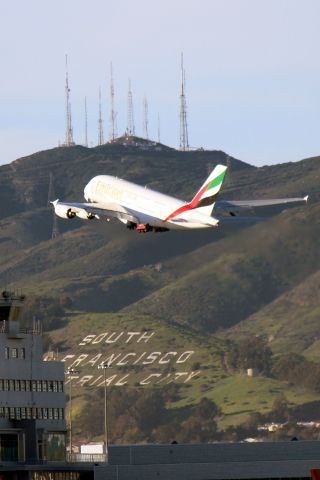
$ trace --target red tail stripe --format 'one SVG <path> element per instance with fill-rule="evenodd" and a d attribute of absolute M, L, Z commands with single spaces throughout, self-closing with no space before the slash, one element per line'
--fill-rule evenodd
<path fill-rule="evenodd" d="M 204 192 L 206 191 L 209 184 L 206 184 L 196 195 L 192 200 L 191 202 L 181 207 L 180 207 L 169 215 L 168 217 L 164 219 L 164 221 L 168 221 L 183 212 L 196 208 L 196 207 Z"/>

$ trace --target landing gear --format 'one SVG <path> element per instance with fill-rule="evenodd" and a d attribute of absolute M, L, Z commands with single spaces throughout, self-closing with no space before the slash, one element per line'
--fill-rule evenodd
<path fill-rule="evenodd" d="M 140 233 L 146 233 L 153 230 L 153 227 L 148 224 L 140 224 L 136 225 L 136 230 Z"/>
<path fill-rule="evenodd" d="M 138 233 L 145 233 L 150 232 L 152 231 L 156 233 L 160 232 L 164 232 L 169 231 L 169 229 L 164 227 L 150 226 L 152 225 L 146 224 L 136 224 L 132 222 L 128 222 L 126 226 L 129 229 L 138 231 Z"/>

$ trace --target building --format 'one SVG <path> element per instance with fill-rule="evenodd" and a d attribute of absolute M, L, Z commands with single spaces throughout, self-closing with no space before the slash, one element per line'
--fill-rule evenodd
<path fill-rule="evenodd" d="M 29 329 L 22 329 L 19 322 L 20 314 L 23 306 L 24 296 L 4 291 L 0 295 L 0 462 L 23 462 L 64 461 L 66 456 L 66 435 L 64 377 L 64 366 L 62 362 L 51 361 L 43 362 L 43 353 L 41 329 L 38 324 Z"/>

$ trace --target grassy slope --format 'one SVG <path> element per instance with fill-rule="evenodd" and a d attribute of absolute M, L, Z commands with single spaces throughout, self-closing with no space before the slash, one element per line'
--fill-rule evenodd
<path fill-rule="evenodd" d="M 282 333 L 276 337 L 272 345 L 275 351 L 291 348 L 306 348 L 305 353 L 319 360 L 319 342 L 317 338 L 318 299 L 313 305 L 310 297 L 303 300 L 311 286 L 316 284 L 319 265 L 319 204 L 287 212 L 265 223 L 238 231 L 227 230 L 139 236 L 118 226 L 90 223 L 80 227 L 80 222 L 59 221 L 59 226 L 65 233 L 55 240 L 50 240 L 52 215 L 48 210 L 38 208 L 46 205 L 49 173 L 53 171 L 57 195 L 62 199 L 81 200 L 84 184 L 96 173 L 111 173 L 184 198 L 190 198 L 206 176 L 209 163 L 225 162 L 226 158 L 222 152 L 200 152 L 184 154 L 179 152 L 147 153 L 111 149 L 107 146 L 94 149 L 86 149 L 82 147 L 54 149 L 19 160 L 8 166 L 0 167 L 0 252 L 0 281 L 5 284 L 12 282 L 31 293 L 57 296 L 63 291 L 74 297 L 76 308 L 86 309 L 89 313 L 71 316 L 69 325 L 52 333 L 53 343 L 68 351 L 76 339 L 90 328 L 99 329 L 106 323 L 115 329 L 124 322 L 140 325 L 144 321 L 162 331 L 157 348 L 165 348 L 168 338 L 175 337 L 180 345 L 196 344 L 202 369 L 201 379 L 184 388 L 182 398 L 173 408 L 196 402 L 204 395 L 214 398 L 227 414 L 223 422 L 239 422 L 250 411 L 268 409 L 281 389 L 292 402 L 299 404 L 317 400 L 316 396 L 293 390 L 283 383 L 261 378 L 251 379 L 225 372 L 220 361 L 221 341 L 195 333 L 176 324 L 187 323 L 194 328 L 217 329 L 242 320 L 238 328 L 228 330 L 229 337 L 236 338 L 243 332 L 272 332 L 271 316 Z M 311 194 L 311 204 L 319 199 L 319 157 L 300 162 L 257 169 L 234 160 L 222 192 L 225 198 L 249 198 Z M 116 312 L 125 308 L 122 313 L 93 314 L 92 311 Z M 160 273 L 154 266 L 159 262 L 163 265 Z M 79 409 L 85 404 L 79 396 Z"/>

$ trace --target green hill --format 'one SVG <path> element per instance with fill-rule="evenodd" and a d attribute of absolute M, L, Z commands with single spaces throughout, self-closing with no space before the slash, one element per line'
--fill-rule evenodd
<path fill-rule="evenodd" d="M 180 383 L 176 395 L 166 397 L 167 405 L 185 420 L 203 395 L 217 403 L 221 410 L 219 420 L 220 430 L 242 422 L 253 412 L 268 413 L 276 397 L 284 392 L 292 408 L 320 400 L 318 391 L 298 388 L 267 373 L 255 378 L 247 378 L 241 369 L 231 368 L 226 359 L 234 347 L 244 338 L 259 336 L 265 340 L 274 357 L 290 352 L 297 352 L 318 363 L 320 356 L 318 331 L 319 305 L 319 271 L 320 197 L 319 193 L 320 157 L 275 166 L 256 168 L 216 151 L 179 152 L 160 145 L 147 149 L 133 145 L 109 144 L 96 148 L 74 147 L 52 149 L 23 158 L 0 168 L 0 280 L 2 285 L 22 289 L 30 297 L 42 295 L 56 302 L 68 302 L 62 323 L 59 317 L 46 343 L 62 355 L 84 353 L 78 345 L 89 331 L 98 334 L 105 328 L 110 332 L 149 329 L 159 332 L 152 344 L 154 351 L 189 349 L 195 352 L 187 365 L 189 372 L 199 369 L 202 373 L 186 384 Z M 288 210 L 254 226 L 221 228 L 205 231 L 139 235 L 117 223 L 69 221 L 58 218 L 59 236 L 51 240 L 52 212 L 47 206 L 49 178 L 53 174 L 56 196 L 64 200 L 82 200 L 84 186 L 93 175 L 105 173 L 118 176 L 185 199 L 190 199 L 217 162 L 228 164 L 229 170 L 221 195 L 224 199 L 293 196 L 310 194 L 310 205 Z M 87 385 L 77 390 L 76 402 L 80 421 L 85 415 L 85 407 L 100 401 L 96 391 Z M 156 372 L 146 365 L 141 369 L 132 370 L 137 374 L 148 375 Z M 170 364 L 162 369 L 168 375 L 177 371 L 176 366 Z M 81 375 L 92 375 L 86 367 Z M 129 440 L 119 434 L 118 440 Z M 46 314 L 34 311 L 40 317 Z"/>

